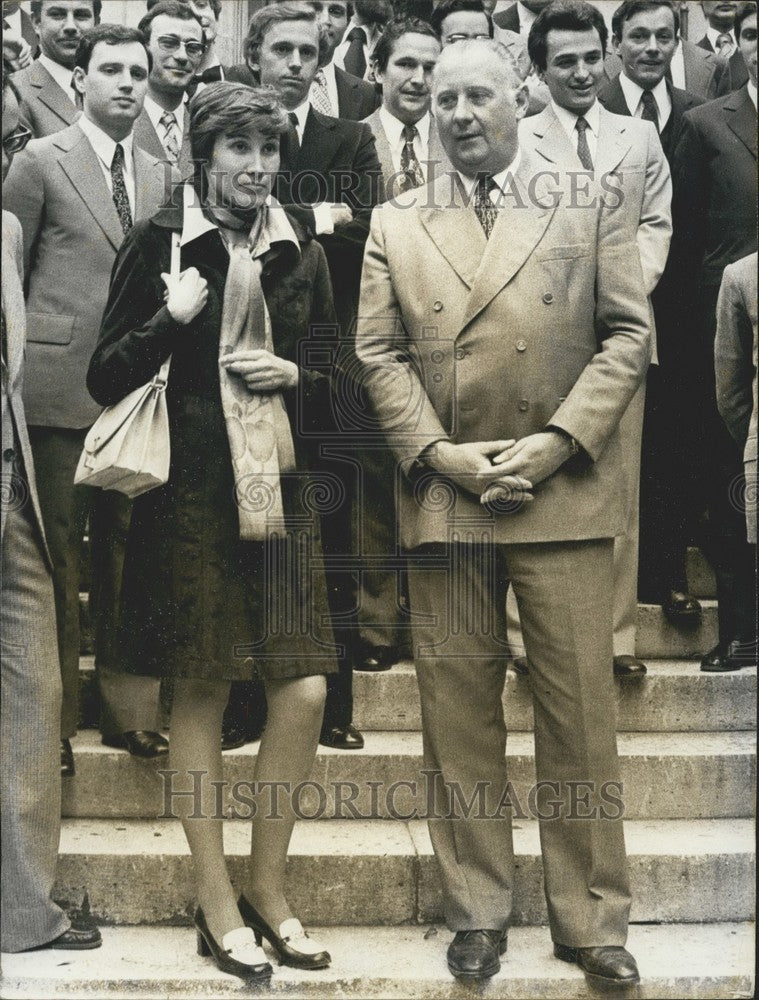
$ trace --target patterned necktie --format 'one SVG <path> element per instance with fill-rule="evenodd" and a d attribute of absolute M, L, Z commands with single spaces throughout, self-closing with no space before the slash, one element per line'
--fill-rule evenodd
<path fill-rule="evenodd" d="M 490 198 L 490 192 L 498 186 L 490 174 L 480 174 L 478 178 L 475 194 L 474 207 L 475 213 L 488 239 L 491 234 L 497 218 L 498 210 Z"/>
<path fill-rule="evenodd" d="M 648 90 L 644 90 L 641 99 L 641 119 L 652 122 L 659 132 L 659 122 L 657 105 L 652 91 Z"/>
<path fill-rule="evenodd" d="M 721 33 L 716 40 L 717 50 L 719 54 L 725 58 L 729 58 L 733 51 L 733 41 L 732 36 L 728 33 Z"/>
<path fill-rule="evenodd" d="M 577 119 L 575 126 L 578 134 L 577 143 L 577 153 L 584 170 L 593 171 L 594 167 L 586 133 L 590 126 L 584 117 L 580 115 Z"/>
<path fill-rule="evenodd" d="M 367 42 L 367 36 L 363 28 L 356 26 L 346 35 L 349 45 L 344 57 L 344 69 L 348 72 L 362 79 L 366 71 L 367 66 L 364 47 Z"/>
<path fill-rule="evenodd" d="M 131 210 L 124 178 L 124 151 L 121 144 L 116 144 L 111 167 L 112 189 L 112 196 L 124 234 L 128 233 L 133 224 Z"/>
<path fill-rule="evenodd" d="M 172 163 L 176 164 L 179 158 L 180 152 L 180 145 L 177 138 L 178 124 L 175 114 L 169 111 L 164 111 L 159 120 L 160 123 L 164 130 L 164 135 L 161 141 L 169 159 Z"/>
<path fill-rule="evenodd" d="M 416 126 L 405 125 L 402 131 L 402 136 L 404 140 L 404 145 L 401 153 L 400 166 L 404 176 L 400 179 L 399 188 L 401 193 L 423 185 L 425 181 L 423 172 L 414 148 L 414 141 L 419 135 Z"/>
<path fill-rule="evenodd" d="M 300 140 L 298 134 L 298 116 L 293 112 L 289 112 L 288 116 L 290 123 L 290 127 L 288 134 L 290 149 L 293 156 L 297 155 L 300 150 Z"/>
<path fill-rule="evenodd" d="M 333 117 L 335 116 L 329 94 L 325 75 L 323 70 L 319 69 L 316 74 L 313 83 L 311 91 L 311 102 L 313 107 L 318 111 L 323 114 Z"/>

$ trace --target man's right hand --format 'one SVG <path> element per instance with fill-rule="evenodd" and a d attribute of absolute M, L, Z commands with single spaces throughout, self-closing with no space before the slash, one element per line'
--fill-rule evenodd
<path fill-rule="evenodd" d="M 3 59 L 9 63 L 12 72 L 16 72 L 27 67 L 32 64 L 33 56 L 31 48 L 27 42 L 19 35 L 11 30 L 3 30 Z"/>
<path fill-rule="evenodd" d="M 167 273 L 162 273 L 161 276 L 167 288 L 166 305 L 170 314 L 175 321 L 181 325 L 187 325 L 199 314 L 206 304 L 208 296 L 208 287 L 206 279 L 200 277 L 198 270 L 194 267 L 190 267 L 179 275 L 178 279 L 174 279 Z"/>
<path fill-rule="evenodd" d="M 507 470 L 502 467 L 507 463 L 493 464 L 492 457 L 514 446 L 514 440 L 469 442 L 460 444 L 444 441 L 435 442 L 424 454 L 426 464 L 442 474 L 466 491 L 479 497 L 493 482 L 500 481 L 504 485 L 513 480 L 512 487 L 515 492 L 526 493 L 532 489 L 532 484 L 520 477 L 512 476 L 507 478 Z"/>
<path fill-rule="evenodd" d="M 342 226 L 350 224 L 353 220 L 353 213 L 350 207 L 344 204 L 331 204 L 331 211 L 333 224 L 335 231 Z"/>

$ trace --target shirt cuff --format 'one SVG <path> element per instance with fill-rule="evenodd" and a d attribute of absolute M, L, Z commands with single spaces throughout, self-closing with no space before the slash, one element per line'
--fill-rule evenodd
<path fill-rule="evenodd" d="M 332 218 L 331 207 L 330 203 L 324 202 L 313 206 L 312 207 L 314 215 L 316 235 L 328 235 L 334 233 L 334 226 Z"/>

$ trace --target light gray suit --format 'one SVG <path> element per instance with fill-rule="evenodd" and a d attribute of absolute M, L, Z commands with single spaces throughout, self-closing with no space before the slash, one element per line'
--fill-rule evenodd
<path fill-rule="evenodd" d="M 94 591 L 108 595 L 97 608 L 98 614 L 111 614 L 119 591 L 120 563 L 116 539 L 124 534 L 129 510 L 122 495 L 74 488 L 73 476 L 86 432 L 101 410 L 87 392 L 85 377 L 98 336 L 108 291 L 112 264 L 125 236 L 99 161 L 82 129 L 75 124 L 54 135 L 33 141 L 18 155 L 4 189 L 6 206 L 18 216 L 24 235 L 24 256 L 27 291 L 27 357 L 24 396 L 47 535 L 53 558 L 60 657 L 64 686 L 61 738 L 68 738 L 75 733 L 78 719 L 79 605 L 78 552 L 89 507 L 97 508 L 91 527 L 105 523 L 104 536 L 93 540 L 93 551 L 115 553 L 110 582 L 93 579 Z M 157 728 L 158 690 L 154 681 L 115 673 L 101 657 L 104 644 L 98 643 L 98 664 L 105 711 L 102 727 L 107 734 L 128 730 Z M 135 219 L 149 218 L 163 203 L 172 168 L 134 147 Z"/>
<path fill-rule="evenodd" d="M 36 138 L 41 138 L 58 132 L 75 122 L 81 113 L 75 106 L 73 91 L 66 93 L 42 64 L 36 61 L 30 66 L 13 75 L 13 81 L 19 92 L 20 97 L 19 108 L 21 118 L 29 127 Z"/>
<path fill-rule="evenodd" d="M 511 578 L 517 594 L 533 676 L 537 778 L 559 783 L 555 797 L 566 811 L 569 781 L 591 781 L 597 795 L 604 783 L 618 781 L 614 692 L 610 668 L 612 541 L 625 513 L 617 425 L 642 381 L 650 355 L 648 314 L 637 247 L 601 208 L 578 210 L 529 189 L 538 165 L 526 151 L 488 241 L 470 205 L 447 176 L 434 184 L 433 196 L 411 209 L 389 202 L 375 209 L 364 261 L 356 346 L 365 386 L 398 463 L 397 494 L 401 539 L 409 551 L 409 584 L 417 676 L 421 693 L 425 766 L 433 774 L 443 817 L 454 801 L 442 782 L 455 783 L 467 801 L 480 798 L 489 821 L 477 818 L 432 818 L 429 829 L 442 873 L 446 919 L 451 930 L 507 927 L 511 916 L 514 867 L 509 807 L 498 809 L 508 788 L 502 696 L 508 652 L 503 632 L 505 592 Z M 546 893 L 553 940 L 575 947 L 624 944 L 630 899 L 620 818 L 568 819 L 540 821 Z M 413 463 L 436 441 L 466 442 L 519 439 L 544 429 L 548 423 L 577 439 L 586 455 L 560 468 L 535 488 L 535 500 L 512 513 L 488 513 L 472 494 L 432 470 L 418 470 Z"/>
<path fill-rule="evenodd" d="M 46 943 L 64 932 L 70 923 L 65 913 L 50 899 L 56 872 L 60 827 L 61 782 L 58 745 L 61 701 L 61 684 L 56 642 L 55 609 L 50 558 L 46 547 L 21 394 L 25 337 L 25 312 L 22 285 L 22 232 L 16 217 L 2 211 L 2 309 L 5 338 L 2 362 L 2 474 L 4 495 L 0 531 L 2 558 L 0 577 L 0 631 L 2 674 L 0 734 L 1 761 L 2 865 L 0 948 L 13 953 Z"/>
<path fill-rule="evenodd" d="M 605 186 L 613 185 L 621 194 L 618 206 L 612 212 L 615 222 L 638 247 L 646 294 L 650 296 L 664 271 L 672 232 L 671 207 L 672 188 L 669 167 L 655 128 L 648 122 L 613 114 L 600 106 L 599 133 L 595 163 L 595 179 Z M 639 492 L 642 430 L 646 388 L 643 382 L 620 424 L 623 461 L 624 493 L 628 500 L 625 528 L 615 540 L 614 617 L 614 655 L 635 655 L 639 534 Z M 533 151 L 544 169 L 548 167 L 583 170 L 575 149 L 550 103 L 539 115 L 522 120 L 519 127 L 520 141 L 524 148 Z M 517 623 L 511 611 L 509 622 L 511 639 L 518 653 L 521 644 Z M 655 329 L 651 309 L 650 318 L 655 358 Z"/>

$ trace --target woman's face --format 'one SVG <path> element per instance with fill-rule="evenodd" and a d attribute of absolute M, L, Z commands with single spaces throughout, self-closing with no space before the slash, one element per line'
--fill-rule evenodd
<path fill-rule="evenodd" d="M 280 164 L 279 135 L 265 135 L 254 128 L 231 134 L 223 134 L 216 137 L 210 162 L 206 167 L 209 195 L 212 204 L 229 208 L 250 209 L 261 207 L 269 195 Z"/>

